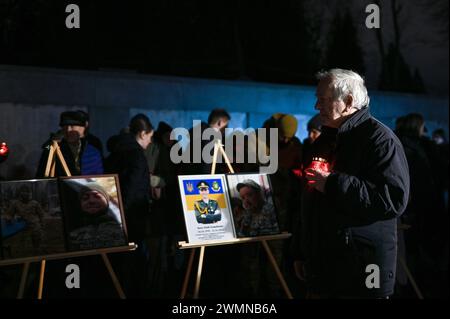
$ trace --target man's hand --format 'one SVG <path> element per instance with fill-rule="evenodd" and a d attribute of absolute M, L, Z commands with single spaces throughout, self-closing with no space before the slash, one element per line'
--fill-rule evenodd
<path fill-rule="evenodd" d="M 330 174 L 329 172 L 325 172 L 321 170 L 316 170 L 309 168 L 305 170 L 305 176 L 308 181 L 308 185 L 312 186 L 313 187 L 319 191 L 323 193 L 325 190 L 325 184 L 327 179 Z"/>

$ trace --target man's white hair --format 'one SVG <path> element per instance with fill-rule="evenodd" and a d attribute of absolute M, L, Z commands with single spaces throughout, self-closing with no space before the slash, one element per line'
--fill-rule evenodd
<path fill-rule="evenodd" d="M 331 86 L 333 90 L 333 97 L 338 100 L 344 100 L 348 95 L 352 95 L 353 99 L 353 108 L 360 109 L 365 106 L 369 107 L 370 98 L 369 98 L 367 89 L 365 85 L 364 80 L 359 74 L 351 70 L 339 69 L 335 68 L 327 71 L 322 71 L 318 72 L 316 76 L 318 80 L 327 79 L 331 79 Z"/>

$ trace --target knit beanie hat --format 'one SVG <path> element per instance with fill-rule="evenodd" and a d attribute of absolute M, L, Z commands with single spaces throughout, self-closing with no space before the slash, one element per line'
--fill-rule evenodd
<path fill-rule="evenodd" d="M 308 132 L 309 132 L 314 129 L 320 131 L 321 131 L 321 127 L 322 125 L 319 114 L 317 114 L 311 118 L 308 122 L 307 124 L 307 128 Z"/>
<path fill-rule="evenodd" d="M 294 137 L 297 131 L 298 124 L 297 120 L 294 116 L 289 114 L 285 114 L 279 119 L 278 123 L 278 127 L 280 131 L 280 134 L 284 136 L 285 137 L 290 138 Z"/>
<path fill-rule="evenodd" d="M 84 194 L 88 192 L 96 191 L 102 194 L 105 198 L 107 202 L 107 203 L 109 207 L 109 195 L 101 185 L 95 182 L 89 182 L 81 187 L 79 194 L 79 198 L 81 199 Z"/>

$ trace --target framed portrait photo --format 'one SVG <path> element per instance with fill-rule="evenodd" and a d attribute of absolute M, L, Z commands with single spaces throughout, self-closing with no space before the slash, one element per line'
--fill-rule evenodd
<path fill-rule="evenodd" d="M 252 237 L 279 234 L 280 232 L 276 209 L 274 203 L 273 194 L 269 176 L 266 174 L 228 174 L 226 177 L 228 185 L 235 229 L 236 234 L 238 238 L 247 237 Z"/>
<path fill-rule="evenodd" d="M 126 226 L 121 199 L 118 179 L 117 175 L 100 175 L 96 176 L 88 176 L 64 177 L 59 179 L 61 202 L 64 213 L 65 228 L 67 245 L 70 251 L 75 251 L 115 247 L 128 245 Z"/>
<path fill-rule="evenodd" d="M 236 238 L 228 195 L 228 191 L 224 175 L 185 175 L 179 177 L 179 184 L 184 216 L 189 243 L 196 243 L 214 240 L 227 240 Z"/>
<path fill-rule="evenodd" d="M 41 256 L 66 252 L 65 245 L 63 219 L 60 204 L 57 181 L 56 179 L 45 179 L 41 180 L 31 180 L 0 182 L 0 213 L 1 235 L 1 259 L 11 259 Z"/>

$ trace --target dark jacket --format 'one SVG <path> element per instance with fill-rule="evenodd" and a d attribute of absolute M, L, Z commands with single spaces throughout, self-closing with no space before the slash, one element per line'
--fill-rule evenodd
<path fill-rule="evenodd" d="M 316 292 L 333 296 L 364 297 L 375 297 L 391 295 L 394 288 L 397 252 L 397 219 L 403 212 L 407 204 L 409 193 L 409 181 L 408 166 L 402 146 L 392 131 L 371 116 L 368 108 L 363 108 L 354 114 L 337 129 L 323 128 L 323 134 L 314 142 L 315 155 L 325 158 L 330 162 L 332 171 L 327 180 L 324 194 L 306 187 L 303 193 L 301 220 L 301 258 L 306 261 L 307 281 Z M 377 264 L 380 270 L 380 288 L 367 289 L 366 284 L 366 267 L 370 264 Z"/>
<path fill-rule="evenodd" d="M 123 201 L 129 238 L 132 241 L 138 241 L 143 239 L 145 234 L 146 223 L 148 219 L 149 211 L 150 177 L 147 162 L 142 148 L 131 134 L 123 134 L 118 137 L 115 145 L 113 151 L 105 161 L 105 167 L 107 172 L 119 175 L 120 188 Z"/>
<path fill-rule="evenodd" d="M 80 155 L 77 163 L 68 143 L 63 138 L 59 144 L 60 149 L 65 161 L 72 176 L 83 175 L 98 175 L 104 172 L 102 155 L 99 150 L 88 142 L 88 140 L 83 138 L 81 141 Z M 49 147 L 51 144 L 51 139 L 44 144 L 36 175 L 37 178 L 44 178 L 47 163 L 49 154 Z M 55 171 L 55 176 L 66 176 L 66 174 L 61 163 L 55 153 L 56 162 Z"/>
<path fill-rule="evenodd" d="M 406 231 L 405 238 L 408 252 L 411 253 L 420 247 L 425 248 L 428 253 L 438 254 L 443 248 L 443 244 L 446 239 L 448 225 L 446 222 L 446 216 L 442 185 L 444 165 L 439 159 L 436 147 L 431 141 L 421 137 L 410 136 L 402 134 L 399 138 L 403 145 L 408 162 L 411 181 L 410 200 L 406 209 L 402 217 L 402 222 L 412 227 Z M 449 175 L 445 175 L 446 180 Z"/>
<path fill-rule="evenodd" d="M 436 203 L 436 198 L 437 186 L 432 171 L 433 171 L 432 164 L 419 137 L 408 136 L 402 135 L 404 136 L 398 136 L 403 146 L 410 170 L 411 186 L 410 195 L 411 193 L 411 199 L 407 208 L 403 217 L 408 217 L 406 222 L 414 223 L 417 219 L 419 214 L 425 213 L 430 205 Z M 434 201 L 430 201 L 433 197 Z"/>

